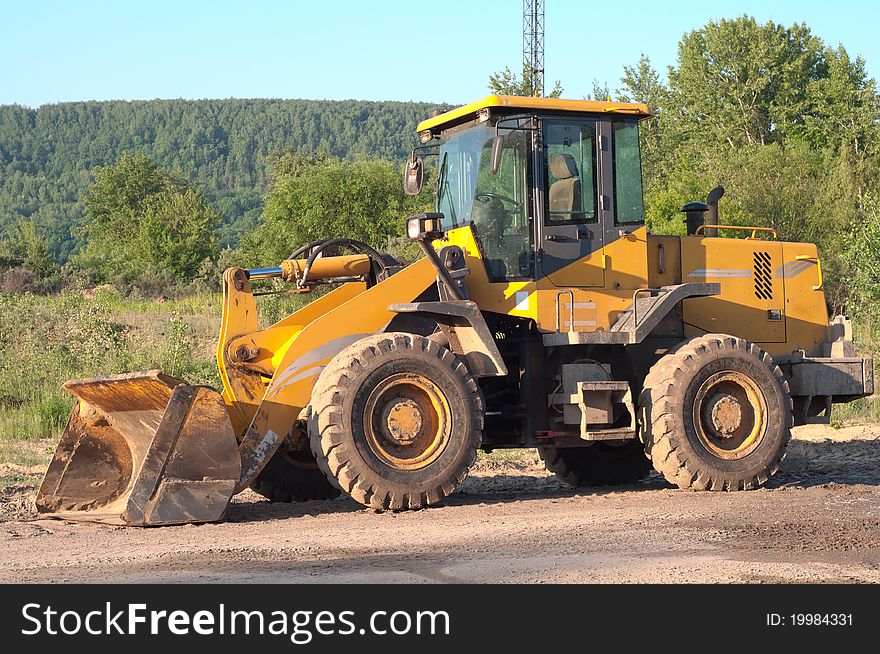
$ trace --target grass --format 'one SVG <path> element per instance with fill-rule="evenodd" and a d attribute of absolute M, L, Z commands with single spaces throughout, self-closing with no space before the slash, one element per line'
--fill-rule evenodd
<path fill-rule="evenodd" d="M 0 444 L 0 466 L 9 466 L 13 468 L 38 466 L 46 464 L 54 451 L 56 444 L 55 439 L 47 439 L 11 440 L 1 439 Z"/>
<path fill-rule="evenodd" d="M 478 459 L 497 464 L 517 464 L 524 465 L 534 463 L 537 458 L 537 451 L 532 448 L 528 449 L 520 448 L 503 448 L 496 449 L 488 453 L 484 452 L 479 452 Z"/>
<path fill-rule="evenodd" d="M 880 423 L 880 389 L 878 394 L 843 405 L 835 405 L 832 414 L 832 426 L 836 428 L 855 423 Z M 880 375 L 880 325 L 868 320 L 854 323 L 854 338 L 859 356 L 873 357 L 875 373 Z"/>
<path fill-rule="evenodd" d="M 875 395 L 870 397 L 858 400 L 848 404 L 834 405 L 831 422 L 831 426 L 835 428 L 840 428 L 851 424 L 870 423 L 880 423 L 880 401 L 878 401 L 878 397 Z M 880 370 L 877 366 L 877 362 L 875 359 L 875 369 Z"/>
<path fill-rule="evenodd" d="M 32 466 L 48 463 L 74 404 L 73 397 L 61 389 L 61 383 L 71 379 L 151 369 L 158 369 L 192 383 L 221 388 L 214 352 L 221 319 L 222 295 L 215 293 L 194 294 L 178 298 L 153 300 L 124 296 L 107 287 L 86 291 L 69 291 L 50 297 L 28 294 L 0 295 L 0 465 Z M 266 327 L 303 305 L 307 298 L 270 296 L 258 299 L 261 326 Z"/>
<path fill-rule="evenodd" d="M 220 322 L 220 298 L 215 295 L 196 295 L 177 300 L 151 301 L 125 298 L 106 289 L 89 292 L 67 292 L 53 298 L 28 294 L 0 295 L 0 464 L 35 465 L 46 462 L 65 424 L 75 400 L 59 387 L 69 379 L 157 368 L 196 383 L 219 386 L 213 351 Z"/>

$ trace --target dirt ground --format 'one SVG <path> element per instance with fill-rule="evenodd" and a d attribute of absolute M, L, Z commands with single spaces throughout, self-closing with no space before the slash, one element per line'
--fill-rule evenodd
<path fill-rule="evenodd" d="M 833 430 L 822 427 L 798 428 L 782 470 L 764 490 L 740 493 L 698 493 L 676 490 L 655 474 L 637 486 L 573 490 L 546 473 L 533 452 L 520 457 L 498 456 L 482 458 L 463 487 L 441 507 L 410 513 L 379 513 L 364 509 L 348 499 L 297 504 L 271 504 L 249 491 L 235 498 L 224 523 L 143 529 L 36 519 L 32 508 L 33 482 L 11 483 L 0 495 L 0 582 L 519 582 L 880 582 L 880 425 Z"/>

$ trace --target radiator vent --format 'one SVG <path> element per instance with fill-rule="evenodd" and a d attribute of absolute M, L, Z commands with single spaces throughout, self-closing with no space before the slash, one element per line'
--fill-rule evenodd
<path fill-rule="evenodd" d="M 759 299 L 768 300 L 772 300 L 773 296 L 773 288 L 771 272 L 771 258 L 769 252 L 754 252 L 754 272 L 755 294 Z"/>

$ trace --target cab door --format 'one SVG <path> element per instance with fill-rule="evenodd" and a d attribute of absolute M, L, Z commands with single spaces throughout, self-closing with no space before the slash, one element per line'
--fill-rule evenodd
<path fill-rule="evenodd" d="M 600 190 L 602 203 L 606 209 L 601 216 L 604 229 L 603 253 L 606 270 L 606 288 L 624 291 L 631 291 L 648 287 L 648 265 L 647 232 L 645 225 L 638 120 L 627 118 L 600 123 L 604 141 L 608 143 L 608 147 L 602 150 L 600 163 L 603 174 Z"/>
<path fill-rule="evenodd" d="M 604 237 L 602 214 L 607 208 L 600 194 L 602 172 L 600 168 L 600 153 L 604 139 L 601 124 L 595 120 L 583 119 L 573 120 L 545 119 L 542 124 L 539 168 L 543 170 L 543 211 L 538 212 L 542 219 L 539 247 L 540 271 L 556 287 L 603 287 L 605 283 L 603 251 Z"/>

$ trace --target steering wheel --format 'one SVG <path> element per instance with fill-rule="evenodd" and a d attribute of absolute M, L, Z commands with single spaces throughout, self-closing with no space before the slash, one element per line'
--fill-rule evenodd
<path fill-rule="evenodd" d="M 480 198 L 496 199 L 504 203 L 509 203 L 514 211 L 522 211 L 522 203 L 516 201 L 510 197 L 499 194 L 488 192 L 480 192 L 475 195 L 475 199 L 486 202 Z"/>

